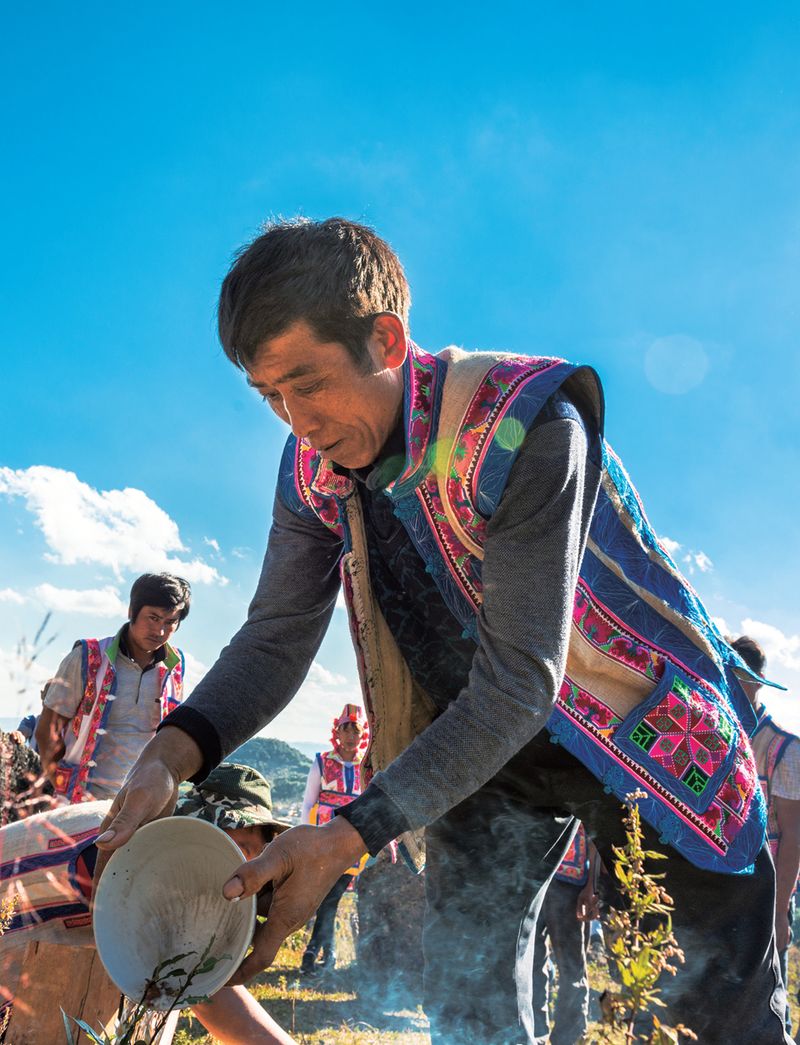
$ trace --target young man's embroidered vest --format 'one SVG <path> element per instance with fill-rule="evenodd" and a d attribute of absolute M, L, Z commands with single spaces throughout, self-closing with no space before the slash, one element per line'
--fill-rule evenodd
<path fill-rule="evenodd" d="M 588 880 L 589 868 L 589 858 L 588 843 L 584 825 L 579 822 L 577 830 L 564 858 L 554 874 L 556 880 L 578 886 L 584 886 Z"/>
<path fill-rule="evenodd" d="M 590 454 L 602 459 L 602 481 L 574 599 L 571 637 L 565 678 L 547 726 L 553 742 L 563 744 L 621 801 L 633 790 L 645 790 L 639 809 L 663 840 L 699 867 L 727 873 L 748 872 L 764 838 L 765 807 L 748 738 L 756 719 L 734 672 L 752 674 L 721 637 L 700 600 L 653 533 L 640 500 L 619 459 L 602 440 L 602 393 L 595 371 L 556 359 L 448 351 L 433 357 L 412 346 L 405 368 L 406 466 L 386 492 L 451 612 L 469 637 L 477 638 L 476 616 L 482 603 L 481 565 L 488 522 L 499 503 L 520 446 L 546 400 L 563 386 L 589 419 Z M 431 718 L 429 706 L 397 658 L 397 649 L 367 587 L 368 567 L 354 482 L 337 472 L 304 441 L 289 437 L 281 466 L 280 487 L 284 502 L 300 515 L 313 515 L 343 538 L 342 575 L 371 727 L 370 767 L 381 768 L 404 749 Z M 382 729 L 382 720 L 392 715 L 392 729 Z"/>
<path fill-rule="evenodd" d="M 55 777 L 55 792 L 74 804 L 91 798 L 91 772 L 95 764 L 94 755 L 105 734 L 105 728 L 116 687 L 116 673 L 114 664 L 119 648 L 119 634 L 99 640 L 94 639 L 80 640 L 75 645 L 82 648 L 82 677 L 83 695 L 75 715 L 66 727 L 64 757 L 57 767 Z M 160 715 L 162 720 L 182 701 L 184 668 L 184 658 L 181 650 L 165 645 L 166 657 L 152 669 L 159 673 Z"/>
<path fill-rule="evenodd" d="M 774 797 L 772 791 L 772 783 L 774 774 L 792 741 L 800 741 L 796 735 L 782 729 L 772 720 L 771 716 L 765 713 L 759 720 L 758 725 L 751 740 L 760 782 L 767 805 L 767 837 L 773 857 L 777 857 L 780 832 L 774 805 Z"/>

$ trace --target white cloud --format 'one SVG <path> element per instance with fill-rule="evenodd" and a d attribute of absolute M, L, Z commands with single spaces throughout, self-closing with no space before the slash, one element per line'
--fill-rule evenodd
<path fill-rule="evenodd" d="M 248 558 L 251 550 L 246 547 L 234 547 L 231 552 L 234 557 L 240 559 L 244 559 Z"/>
<path fill-rule="evenodd" d="M 688 567 L 687 572 L 691 575 L 698 570 L 702 573 L 710 572 L 713 568 L 713 563 L 709 556 L 703 551 L 688 550 L 682 557 L 683 563 Z M 683 549 L 683 544 L 667 536 L 659 536 L 658 541 L 672 558 L 676 559 L 677 553 Z"/>
<path fill-rule="evenodd" d="M 118 589 L 110 585 L 99 589 L 70 589 L 56 587 L 48 583 L 43 583 L 34 589 L 34 593 L 47 609 L 59 612 L 85 614 L 97 617 L 119 618 L 126 619 L 128 606 L 120 597 Z"/>
<path fill-rule="evenodd" d="M 711 619 L 713 623 L 721 635 L 726 638 L 731 635 L 731 631 L 725 618 L 717 616 L 712 616 Z"/>
<path fill-rule="evenodd" d="M 185 660 L 184 696 L 188 696 L 195 687 L 209 670 L 208 666 L 201 661 L 189 652 L 183 649 Z"/>
<path fill-rule="evenodd" d="M 203 540 L 205 544 L 211 548 L 218 554 L 220 553 L 220 546 L 217 540 L 213 538 L 204 537 Z"/>
<path fill-rule="evenodd" d="M 336 598 L 335 608 L 340 610 L 347 611 L 347 607 L 346 603 L 343 589 L 340 588 Z"/>
<path fill-rule="evenodd" d="M 331 671 L 318 662 L 314 662 L 305 681 L 292 701 L 261 734 L 290 741 L 294 740 L 311 741 L 324 745 L 328 743 L 333 719 L 340 713 L 345 703 L 363 704 L 363 700 L 359 684 L 338 673 Z"/>
<path fill-rule="evenodd" d="M 226 584 L 227 580 L 200 558 L 184 559 L 173 554 L 187 551 L 181 539 L 178 527 L 166 512 L 141 490 L 134 488 L 100 491 L 79 480 L 75 473 L 48 466 L 34 466 L 27 469 L 15 470 L 0 466 L 0 493 L 25 499 L 27 510 L 33 514 L 50 550 L 45 558 L 58 564 L 94 563 L 110 567 L 118 578 L 125 572 L 168 571 L 176 573 L 193 582 Z"/>
<path fill-rule="evenodd" d="M 66 650 L 53 654 L 52 650 L 47 650 L 44 663 L 37 659 L 32 662 L 23 650 L 0 647 L 0 716 L 20 717 L 33 711 L 38 713 L 40 706 L 40 692 L 46 682 L 55 674 L 58 664 L 58 659 Z"/>
<path fill-rule="evenodd" d="M 800 671 L 800 634 L 787 635 L 778 628 L 768 623 L 747 618 L 742 621 L 741 629 L 742 633 L 748 635 L 757 641 L 763 648 L 767 658 L 768 669 L 767 673 L 769 676 L 769 667 L 777 665 L 793 671 Z"/>
<path fill-rule="evenodd" d="M 314 661 L 309 670 L 307 678 L 307 682 L 323 685 L 332 686 L 340 686 L 347 683 L 346 677 L 340 674 L 332 672 L 319 663 Z"/>
<path fill-rule="evenodd" d="M 682 545 L 678 542 L 666 536 L 659 536 L 658 539 L 661 544 L 670 556 L 674 557 L 675 553 L 681 549 Z"/>
<path fill-rule="evenodd" d="M 26 598 L 20 593 L 10 588 L 6 588 L 4 589 L 0 589 L 0 602 L 14 603 L 20 605 L 26 603 Z"/>
<path fill-rule="evenodd" d="M 697 569 L 702 573 L 706 573 L 713 570 L 713 563 L 709 556 L 701 550 L 697 552 L 691 551 L 683 557 L 683 562 L 688 565 L 688 572 L 693 575 Z"/>

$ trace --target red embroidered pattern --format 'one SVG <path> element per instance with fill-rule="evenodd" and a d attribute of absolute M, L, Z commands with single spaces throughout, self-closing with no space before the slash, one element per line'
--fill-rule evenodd
<path fill-rule="evenodd" d="M 87 666 L 86 683 L 83 697 L 76 713 L 71 723 L 71 728 L 74 734 L 78 735 L 83 717 L 91 711 L 96 699 L 96 677 L 101 663 L 102 655 L 97 640 L 87 640 Z"/>
<path fill-rule="evenodd" d="M 562 862 L 555 873 L 555 877 L 561 880 L 567 880 L 582 883 L 586 876 L 588 856 L 588 846 L 586 834 L 583 824 L 579 823 L 578 829 Z"/>
<path fill-rule="evenodd" d="M 494 431 L 497 419 L 512 396 L 525 381 L 562 362 L 556 359 L 534 359 L 522 357 L 511 357 L 493 366 L 479 386 L 465 413 L 447 481 L 447 498 L 458 514 L 460 523 L 478 545 L 482 547 L 485 537 L 487 520 L 477 512 L 475 505 L 474 488 L 487 441 Z"/>
<path fill-rule="evenodd" d="M 388 488 L 390 490 L 409 479 L 424 461 L 429 441 L 431 408 L 434 396 L 434 389 L 437 370 L 435 358 L 414 345 L 410 344 L 409 388 L 410 408 L 407 421 L 406 440 L 407 464 L 403 471 Z"/>
<path fill-rule="evenodd" d="M 631 739 L 672 775 L 679 779 L 698 795 L 704 792 L 712 776 L 722 765 L 728 754 L 733 731 L 729 722 L 714 706 L 697 691 L 691 691 L 677 677 L 673 683 L 673 688 L 657 706 L 649 710 L 631 733 Z"/>
<path fill-rule="evenodd" d="M 685 820 L 724 853 L 746 820 L 755 787 L 755 771 L 749 755 L 749 743 L 741 724 L 736 723 L 734 765 L 704 814 L 697 814 L 615 744 L 612 738 L 622 720 L 599 699 L 582 690 L 566 677 L 557 700 L 559 708 L 589 733 L 650 790 L 678 809 Z M 730 725 L 710 703 L 701 700 L 704 682 L 697 678 L 698 692 L 693 701 L 685 695 L 683 712 L 676 706 L 682 702 L 673 692 L 642 718 L 648 729 L 663 735 L 665 747 L 647 752 L 678 777 L 686 771 L 685 757 L 700 755 L 699 764 L 711 776 L 729 749 L 731 734 L 724 744 L 714 731 L 726 732 Z M 658 682 L 663 677 L 666 661 L 665 655 L 622 627 L 621 623 L 599 602 L 585 583 L 579 580 L 572 619 L 587 640 L 600 652 L 625 664 L 645 677 Z M 692 726 L 705 725 L 696 738 L 687 736 L 686 730 Z M 656 747 L 659 738 L 655 736 L 651 746 Z M 703 780 L 697 775 L 698 787 Z"/>
<path fill-rule="evenodd" d="M 467 597 L 477 609 L 481 604 L 481 584 L 477 559 L 468 551 L 456 535 L 444 511 L 436 478 L 431 471 L 420 485 L 416 492 L 425 514 L 437 538 L 452 573 Z"/>
<path fill-rule="evenodd" d="M 340 488 L 340 482 L 351 483 L 332 471 L 312 446 L 304 439 L 297 440 L 295 475 L 299 493 L 303 502 L 310 507 L 321 521 L 339 536 L 343 538 L 343 529 L 337 504 L 333 496 Z"/>
<path fill-rule="evenodd" d="M 622 720 L 613 710 L 601 700 L 587 691 L 582 689 L 565 675 L 560 691 L 558 700 L 574 711 L 576 715 L 591 723 L 601 733 L 607 737 L 611 737 L 617 726 L 621 724 Z"/>
<path fill-rule="evenodd" d="M 610 615 L 594 597 L 585 581 L 579 580 L 573 605 L 573 623 L 595 649 L 614 660 L 621 662 L 646 678 L 655 681 L 660 681 L 664 673 L 665 659 L 663 655 L 622 628 L 617 620 Z"/>

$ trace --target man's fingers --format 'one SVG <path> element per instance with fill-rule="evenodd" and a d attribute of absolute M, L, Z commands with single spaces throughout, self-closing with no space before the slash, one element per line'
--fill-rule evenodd
<path fill-rule="evenodd" d="M 259 857 L 242 863 L 223 887 L 223 895 L 230 900 L 248 897 L 259 892 L 263 886 L 270 882 L 280 884 L 289 873 L 289 867 L 284 854 L 268 845 Z"/>

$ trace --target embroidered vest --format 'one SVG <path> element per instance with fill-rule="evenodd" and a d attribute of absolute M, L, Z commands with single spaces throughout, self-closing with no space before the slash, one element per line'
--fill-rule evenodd
<path fill-rule="evenodd" d="M 601 438 L 602 395 L 596 373 L 561 360 L 447 350 L 434 357 L 412 346 L 406 364 L 404 403 L 407 458 L 405 468 L 386 491 L 434 582 L 467 636 L 477 639 L 476 617 L 482 602 L 481 564 L 488 523 L 501 498 L 517 453 L 537 414 L 551 394 L 564 386 L 594 419 L 597 432 L 590 434 L 590 452 L 602 457 L 602 480 L 574 598 L 566 673 L 547 727 L 554 743 L 564 744 L 620 801 L 636 789 L 647 793 L 639 803 L 642 815 L 670 845 L 699 867 L 726 873 L 748 872 L 764 838 L 765 808 L 748 737 L 756 719 L 734 672 L 751 673 L 724 641 L 702 603 L 655 536 L 638 495 L 618 458 Z M 278 479 L 285 504 L 302 516 L 313 515 L 343 538 L 341 570 L 372 734 L 365 780 L 405 748 L 431 718 L 415 686 L 387 652 L 395 645 L 368 590 L 368 561 L 358 536 L 360 509 L 352 480 L 338 473 L 305 441 L 289 437 Z M 381 721 L 396 703 L 392 730 L 381 730 Z"/>
<path fill-rule="evenodd" d="M 588 843 L 584 825 L 579 822 L 578 829 L 562 862 L 553 876 L 557 880 L 578 886 L 584 886 L 588 880 L 589 862 Z"/>
<path fill-rule="evenodd" d="M 800 741 L 797 736 L 782 729 L 775 723 L 769 714 L 765 713 L 759 719 L 758 725 L 752 739 L 752 744 L 760 782 L 767 805 L 767 837 L 774 860 L 777 856 L 780 834 L 774 803 L 774 797 L 772 793 L 772 781 L 776 770 L 792 741 Z"/>
<path fill-rule="evenodd" d="M 333 752 L 317 753 L 316 760 L 321 774 L 321 783 L 318 801 L 315 805 L 316 813 L 311 812 L 312 822 L 321 825 L 330 821 L 338 808 L 348 804 L 361 793 L 361 767 L 360 763 L 346 764 Z"/>
<path fill-rule="evenodd" d="M 114 664 L 119 648 L 119 634 L 99 640 L 94 639 L 80 640 L 77 644 L 82 648 L 82 677 L 83 695 L 75 715 L 67 725 L 65 735 L 65 753 L 55 772 L 54 790 L 73 804 L 91 799 L 90 786 L 95 752 L 102 741 L 116 686 L 116 673 Z M 182 701 L 184 668 L 184 658 L 181 651 L 167 644 L 165 660 L 158 662 L 153 670 L 159 672 L 160 716 L 161 720 Z"/>
<path fill-rule="evenodd" d="M 328 823 L 333 817 L 337 809 L 352 802 L 362 792 L 362 763 L 345 764 L 334 751 L 324 753 L 317 753 L 315 757 L 321 776 L 319 798 L 309 811 L 309 823 L 319 826 Z M 347 869 L 344 873 L 356 876 L 363 870 L 368 858 L 366 855 L 358 864 Z"/>

